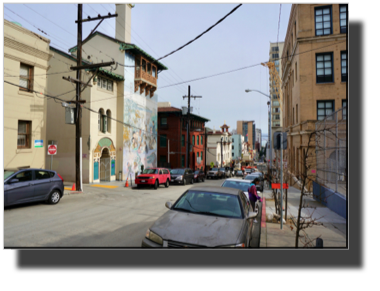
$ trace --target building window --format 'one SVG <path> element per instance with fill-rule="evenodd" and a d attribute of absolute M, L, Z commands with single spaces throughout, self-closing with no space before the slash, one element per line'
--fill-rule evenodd
<path fill-rule="evenodd" d="M 327 120 L 332 120 L 333 117 L 328 115 L 330 115 L 333 113 L 334 109 L 334 101 L 317 101 L 317 120 L 322 120 L 328 116 Z"/>
<path fill-rule="evenodd" d="M 203 145 L 203 136 L 201 136 L 201 145 Z"/>
<path fill-rule="evenodd" d="M 345 51 L 341 52 L 341 80 L 342 82 L 346 82 L 347 80 L 347 71 L 346 73 L 347 66 L 347 62 L 346 64 L 347 58 L 347 53 L 348 52 Z"/>
<path fill-rule="evenodd" d="M 19 82 L 20 90 L 29 92 L 33 91 L 33 67 L 20 63 L 20 78 Z"/>
<path fill-rule="evenodd" d="M 279 51 L 279 47 L 277 45 L 276 47 L 272 47 L 272 52 L 274 52 Z"/>
<path fill-rule="evenodd" d="M 197 161 L 199 157 L 199 152 L 197 152 Z"/>
<path fill-rule="evenodd" d="M 280 120 L 280 115 L 273 115 L 273 119 L 276 120 Z"/>
<path fill-rule="evenodd" d="M 161 125 L 167 125 L 167 118 L 166 117 L 162 117 L 161 120 Z"/>
<path fill-rule="evenodd" d="M 297 61 L 295 64 L 295 79 L 297 82 Z"/>
<path fill-rule="evenodd" d="M 298 104 L 296 104 L 296 122 L 298 125 Z"/>
<path fill-rule="evenodd" d="M 183 134 L 181 137 L 181 145 L 184 146 L 185 146 L 185 137 Z"/>
<path fill-rule="evenodd" d="M 272 58 L 275 59 L 279 58 L 279 54 L 272 54 Z"/>
<path fill-rule="evenodd" d="M 234 142 L 234 138 L 232 138 L 232 142 Z"/>
<path fill-rule="evenodd" d="M 199 145 L 199 134 L 197 137 L 197 145 Z"/>
<path fill-rule="evenodd" d="M 166 135 L 160 135 L 160 147 L 166 147 L 167 145 L 167 141 L 166 143 L 167 137 Z"/>
<path fill-rule="evenodd" d="M 181 158 L 181 167 L 185 167 L 185 155 L 182 155 Z"/>
<path fill-rule="evenodd" d="M 315 28 L 316 34 L 317 36 L 322 35 L 327 35 L 332 34 L 332 23 L 331 10 L 331 6 L 329 7 L 322 7 L 315 8 Z"/>
<path fill-rule="evenodd" d="M 194 147 L 195 143 L 195 136 L 193 134 L 192 139 L 192 144 Z"/>
<path fill-rule="evenodd" d="M 147 66 L 147 73 L 151 75 L 151 63 L 148 63 Z"/>
<path fill-rule="evenodd" d="M 106 133 L 107 129 L 107 116 L 105 114 L 103 108 L 99 109 L 98 118 L 98 128 L 100 132 Z"/>
<path fill-rule="evenodd" d="M 156 69 L 156 67 L 154 66 L 152 66 L 152 76 L 156 78 L 157 78 Z"/>
<path fill-rule="evenodd" d="M 340 4 L 340 33 L 346 33 L 347 31 L 347 27 L 346 23 L 347 17 L 347 5 L 342 4 L 341 6 Z"/>
<path fill-rule="evenodd" d="M 232 151 L 234 149 L 234 145 L 232 145 Z"/>
<path fill-rule="evenodd" d="M 343 106 L 342 113 L 342 119 L 345 120 L 346 120 L 346 116 L 347 104 L 346 100 L 342 100 L 342 108 Z"/>
<path fill-rule="evenodd" d="M 142 71 L 146 72 L 146 62 L 143 58 L 142 61 Z"/>
<path fill-rule="evenodd" d="M 325 53 L 323 54 L 316 54 L 316 65 L 317 83 L 322 83 L 333 82 L 333 53 Z"/>
<path fill-rule="evenodd" d="M 112 93 L 113 89 L 113 81 L 105 78 L 99 77 L 98 80 L 99 80 L 98 82 L 98 86 L 103 89 L 106 90 L 111 91 Z"/>
<path fill-rule="evenodd" d="M 203 162 L 203 150 L 201 153 L 201 159 Z"/>
<path fill-rule="evenodd" d="M 31 148 L 31 121 L 27 121 L 19 120 L 18 123 L 18 133 L 17 144 L 17 148 L 21 149 L 26 148 Z"/>
<path fill-rule="evenodd" d="M 107 110 L 107 132 L 111 133 L 111 111 L 109 110 Z"/>
<path fill-rule="evenodd" d="M 275 106 L 280 106 L 279 101 L 273 101 L 272 105 Z"/>

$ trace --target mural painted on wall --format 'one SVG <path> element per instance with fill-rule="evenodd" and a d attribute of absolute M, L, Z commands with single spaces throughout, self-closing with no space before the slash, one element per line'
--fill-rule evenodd
<path fill-rule="evenodd" d="M 124 89 L 125 94 L 124 101 L 124 123 L 131 125 L 129 126 L 124 126 L 123 133 L 123 178 L 124 180 L 134 175 L 141 170 L 142 165 L 146 168 L 157 166 L 157 96 L 156 94 L 151 98 L 143 93 L 140 96 L 139 91 L 134 92 L 134 79 L 134 68 L 129 68 L 125 67 L 124 78 L 125 76 Z M 126 53 L 126 65 L 134 66 L 134 58 Z"/>

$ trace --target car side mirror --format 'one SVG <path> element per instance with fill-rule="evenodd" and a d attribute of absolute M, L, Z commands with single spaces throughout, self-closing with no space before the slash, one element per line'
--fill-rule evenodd
<path fill-rule="evenodd" d="M 168 200 L 165 204 L 165 206 L 169 209 L 171 209 L 172 205 L 173 204 L 169 201 Z"/>
<path fill-rule="evenodd" d="M 9 182 L 9 184 L 11 184 L 19 182 L 19 179 L 13 178 L 15 179 L 11 179 Z"/>
<path fill-rule="evenodd" d="M 248 213 L 248 217 L 246 218 L 247 220 L 256 218 L 258 214 L 257 210 L 256 212 L 250 212 Z"/>

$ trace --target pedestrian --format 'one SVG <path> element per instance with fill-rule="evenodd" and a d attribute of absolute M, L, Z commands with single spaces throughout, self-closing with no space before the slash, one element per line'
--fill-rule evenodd
<path fill-rule="evenodd" d="M 255 208 L 255 204 L 258 199 L 261 203 L 262 201 L 262 199 L 259 195 L 258 197 L 256 186 L 257 185 L 259 184 L 260 180 L 259 178 L 255 178 L 253 182 L 251 183 L 249 188 L 248 189 L 249 199 L 253 208 Z"/>

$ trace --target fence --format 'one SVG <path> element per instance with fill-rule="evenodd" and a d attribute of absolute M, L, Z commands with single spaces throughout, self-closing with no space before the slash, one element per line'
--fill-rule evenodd
<path fill-rule="evenodd" d="M 341 194 L 346 196 L 347 176 L 347 172 L 346 167 L 347 163 L 346 120 L 347 115 L 346 112 L 346 107 L 342 107 L 342 108 L 325 117 L 324 119 L 316 122 L 316 134 L 315 138 L 316 154 L 316 182 Z"/>

